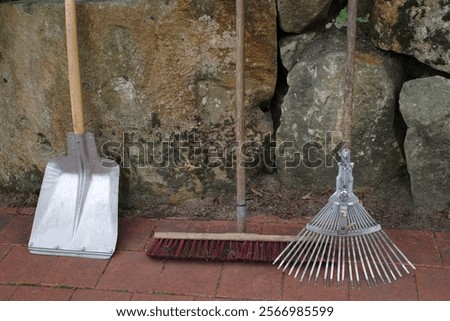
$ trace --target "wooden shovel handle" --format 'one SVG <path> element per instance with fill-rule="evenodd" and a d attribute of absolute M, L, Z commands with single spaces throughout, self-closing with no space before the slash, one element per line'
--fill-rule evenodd
<path fill-rule="evenodd" d="M 344 125 L 343 134 L 343 138 L 346 143 L 347 148 L 351 148 L 351 132 L 352 116 L 353 102 L 354 82 L 355 66 L 356 44 L 357 15 L 357 0 L 348 0 L 348 11 L 347 34 L 347 56 L 346 79 L 346 86 L 344 98 L 343 119 Z"/>
<path fill-rule="evenodd" d="M 76 0 L 65 0 L 66 35 L 68 66 L 68 72 L 71 104 L 71 108 L 74 132 L 76 134 L 84 134 L 85 130 L 83 113 L 80 74 L 77 34 L 76 11 Z"/>

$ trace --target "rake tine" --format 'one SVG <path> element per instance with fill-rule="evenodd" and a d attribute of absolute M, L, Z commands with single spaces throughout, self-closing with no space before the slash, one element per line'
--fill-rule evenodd
<path fill-rule="evenodd" d="M 369 227 L 377 225 L 377 224 L 371 217 L 367 211 L 359 204 L 356 207 L 356 211 L 359 213 L 358 217 L 361 220 L 362 224 L 365 224 L 364 228 L 365 227 Z"/>
<path fill-rule="evenodd" d="M 284 253 L 285 253 L 290 249 L 296 246 L 297 245 L 299 240 L 295 241 L 294 241 L 288 244 L 283 250 L 277 257 L 273 262 L 272 264 L 275 265 L 282 256 L 283 258 Z M 284 261 L 283 259 L 278 267 L 278 270 L 283 263 Z M 299 236 L 301 234 L 300 232 Z"/>
<path fill-rule="evenodd" d="M 336 278 L 338 289 L 340 285 L 341 275 L 341 250 L 342 238 L 339 237 L 338 240 L 338 252 L 337 265 L 337 269 Z"/>
<path fill-rule="evenodd" d="M 320 236 L 316 244 L 312 253 L 316 253 L 313 266 L 311 266 L 311 271 L 308 279 L 308 283 L 310 282 L 311 276 L 314 270 L 314 266 L 320 253 L 320 251 L 322 244 L 323 244 L 322 239 L 324 235 L 320 235 Z M 302 275 L 301 280 L 301 282 L 306 273 L 312 258 L 313 258 L 312 254 L 309 259 Z"/>
<path fill-rule="evenodd" d="M 358 265 L 357 260 L 355 249 L 354 239 L 352 236 L 351 241 L 351 246 L 354 262 L 355 273 L 356 279 L 357 284 L 360 289 L 361 287 L 361 285 L 359 275 Z M 361 258 L 361 255 L 358 256 Z"/>
<path fill-rule="evenodd" d="M 366 211 L 360 208 L 359 203 L 356 207 L 355 205 L 355 210 L 356 214 L 355 217 L 357 221 L 359 226 L 362 228 L 368 228 L 372 226 L 376 225 L 376 223 L 373 224 L 367 220 L 367 217 L 368 215 Z"/>
<path fill-rule="evenodd" d="M 290 259 L 287 264 L 285 268 L 282 270 L 284 271 L 291 260 L 292 260 L 293 256 L 291 256 L 292 252 L 300 245 L 300 247 L 302 243 L 301 243 L 305 236 L 310 231 L 304 230 L 302 230 L 299 234 L 298 236 L 302 235 L 301 236 L 297 241 L 293 242 L 290 243 L 275 260 L 273 263 L 274 265 L 282 256 L 283 258 L 284 253 L 290 248 L 290 250 L 288 253 L 280 263 L 278 267 L 279 270 L 284 263 L 286 259 L 290 257 Z"/>
<path fill-rule="evenodd" d="M 326 259 L 324 275 L 324 287 L 326 287 L 326 281 L 328 273 L 330 259 L 332 248 L 333 250 L 334 238 L 331 236 L 329 236 L 331 243 L 328 249 L 327 259 Z"/>
<path fill-rule="evenodd" d="M 377 266 L 381 267 L 388 282 L 388 283 L 392 283 L 388 273 L 387 272 L 385 268 L 383 260 L 380 258 L 380 254 L 379 250 L 373 242 L 373 241 L 370 235 L 369 234 L 367 238 L 371 246 L 378 261 L 378 265 Z"/>
<path fill-rule="evenodd" d="M 283 261 L 287 259 L 289 259 L 286 263 L 283 269 L 284 272 L 289 266 L 291 262 L 295 257 L 296 259 L 293 264 L 294 266 L 303 252 L 302 248 L 306 247 L 308 243 L 307 242 L 303 242 L 301 243 L 297 243 L 293 249 L 288 253 Z M 307 239 L 311 233 L 311 232 L 307 230 L 303 230 L 307 232 L 304 235 L 303 239 Z M 291 269 L 288 275 L 292 272 L 292 267 Z M 281 268 L 281 263 L 280 266 Z"/>
<path fill-rule="evenodd" d="M 317 238 L 319 235 L 320 234 L 315 234 L 315 236 L 314 240 L 310 243 L 309 242 L 309 247 L 305 247 L 303 251 L 306 250 L 306 251 L 302 260 L 300 264 L 299 264 L 294 276 L 296 279 L 301 269 L 303 264 L 308 257 L 308 255 L 311 250 L 316 242 Z M 300 256 L 297 258 L 297 262 L 299 260 Z M 291 270 L 292 271 L 295 266 L 293 266 Z"/>
<path fill-rule="evenodd" d="M 319 263 L 317 269 L 317 271 L 315 277 L 314 284 L 318 284 L 317 283 L 321 269 L 322 265 L 323 265 L 323 261 L 327 248 L 326 244 L 328 244 L 331 236 L 327 236 L 325 241 L 323 245 L 323 248 Z M 331 246 L 330 247 L 331 249 Z"/>
<path fill-rule="evenodd" d="M 342 247 L 342 263 L 341 274 L 342 272 L 341 279 L 341 286 L 345 285 L 344 284 L 345 278 L 345 266 L 346 266 L 345 262 L 346 256 L 345 258 L 346 251 L 345 251 L 347 239 L 346 237 L 343 238 Z"/>
<path fill-rule="evenodd" d="M 362 237 L 362 238 L 364 241 L 366 247 L 369 252 L 369 254 L 371 258 L 371 260 L 377 272 L 380 279 L 383 283 L 386 283 L 377 264 L 373 254 L 372 251 L 371 247 L 369 245 L 366 237 Z M 375 277 L 374 280 L 375 284 L 377 284 Z"/>
<path fill-rule="evenodd" d="M 328 202 L 319 212 L 316 216 L 311 222 L 311 224 L 313 224 L 316 226 L 323 226 L 321 225 L 324 220 L 326 220 L 328 215 L 326 215 L 330 206 L 330 205 Z"/>
<path fill-rule="evenodd" d="M 304 243 L 294 254 L 289 261 L 285 268 L 285 269 L 289 267 L 289 263 L 295 258 L 294 262 L 292 264 L 290 269 L 288 273 L 290 276 L 297 265 L 300 259 L 301 259 L 309 244 L 310 243 Z M 300 266 L 299 267 L 300 269 Z"/>
<path fill-rule="evenodd" d="M 351 254 L 350 243 L 349 239 L 353 239 L 350 237 L 348 238 L 346 238 L 347 250 L 348 264 L 349 274 L 349 278 L 350 284 L 352 288 L 354 287 L 353 282 L 352 268 L 351 259 Z"/>
<path fill-rule="evenodd" d="M 333 255 L 331 263 L 330 283 L 330 286 L 332 286 L 333 282 L 334 267 L 335 263 L 336 249 L 337 246 L 336 237 L 333 237 Z"/>
<path fill-rule="evenodd" d="M 386 258 L 386 253 L 383 252 L 377 240 L 373 234 L 369 235 L 374 242 L 374 243 L 377 248 L 379 253 L 383 260 L 383 265 L 386 266 L 390 273 L 394 281 L 398 279 L 397 278 L 390 265 L 389 264 L 387 259 Z"/>
<path fill-rule="evenodd" d="M 295 260 L 291 267 L 291 268 L 288 273 L 288 275 L 291 275 L 295 267 L 302 256 L 307 247 L 310 243 L 306 243 L 306 242 L 302 244 L 294 254 L 295 255 L 292 255 L 289 261 L 286 265 L 283 271 L 288 267 L 290 262 L 295 258 Z M 316 238 L 317 236 L 318 235 L 313 236 Z M 310 234 L 309 230 L 308 233 L 309 234 Z M 300 266 L 299 267 L 300 269 Z"/>
<path fill-rule="evenodd" d="M 301 269 L 303 264 L 308 256 L 309 251 L 310 251 L 313 246 L 313 242 L 311 242 L 309 243 L 303 247 L 302 251 L 297 257 L 294 263 L 289 271 L 288 275 L 292 275 L 291 274 L 294 270 L 297 264 L 298 264 L 297 270 L 296 270 L 294 274 L 294 278 L 296 278 Z M 314 244 L 318 236 L 316 233 L 314 240 Z M 299 259 L 302 259 L 300 263 L 297 263 L 301 260 Z"/>
<path fill-rule="evenodd" d="M 362 243 L 361 245 L 360 237 L 358 236 L 356 236 L 356 242 L 358 250 L 359 256 L 361 259 L 361 264 L 366 282 L 367 282 L 368 287 L 371 287 L 368 276 L 364 261 L 364 259 L 368 260 L 367 254 L 364 248 Z M 361 248 L 362 246 L 363 250 L 364 256 L 362 254 Z M 372 275 L 373 278 L 373 272 L 371 271 L 370 271 Z"/>
<path fill-rule="evenodd" d="M 387 250 L 383 243 L 385 243 L 385 242 L 382 236 L 378 233 L 376 233 L 375 237 L 383 250 L 385 251 L 392 265 L 397 272 L 400 277 L 402 277 L 402 275 L 400 271 L 392 258 L 390 254 L 391 253 L 395 255 L 395 252 L 392 251 L 392 247 L 391 249 L 387 244 Z M 388 250 L 389 248 L 389 252 Z"/>
<path fill-rule="evenodd" d="M 323 247 L 325 243 L 325 240 L 322 240 L 322 241 L 319 245 L 314 261 L 312 263 L 308 277 L 308 281 L 306 282 L 310 283 L 316 267 L 316 263 L 317 265 L 319 257 L 321 253 L 322 251 L 323 253 Z M 319 273 L 320 271 L 320 262 L 317 266 L 318 268 Z M 314 279 L 315 281 L 315 278 Z"/>
<path fill-rule="evenodd" d="M 326 286 L 326 279 L 328 272 L 331 251 L 334 251 L 335 238 L 330 235 L 328 235 L 325 242 L 327 244 L 329 244 L 325 270 L 324 275 L 324 286 Z M 336 223 L 333 215 L 329 215 L 329 217 L 327 221 L 326 222 L 325 229 L 332 230 L 333 230 L 335 223 Z M 316 284 L 320 273 L 320 269 L 323 264 L 323 262 L 324 256 L 327 248 L 325 245 L 323 248 L 322 255 L 320 259 L 321 262 L 318 267 L 315 279 L 315 284 Z M 332 277 L 332 273 L 331 271 L 331 275 Z M 334 210 L 336 210 L 335 207 Z"/>
<path fill-rule="evenodd" d="M 328 219 L 329 218 L 328 211 L 329 213 L 329 208 L 333 206 L 332 204 L 328 203 L 327 204 L 327 205 L 323 207 L 312 221 L 311 223 L 316 225 L 319 226 L 323 221 Z"/>
<path fill-rule="evenodd" d="M 392 245 L 392 246 L 412 268 L 412 269 L 416 269 L 415 267 L 408 259 L 403 253 L 389 237 L 382 229 L 381 232 L 382 236 L 383 235 L 385 240 Z M 399 261 L 400 261 L 402 266 L 406 272 L 407 273 L 409 274 L 410 272 L 409 271 L 401 260 L 396 256 Z"/>

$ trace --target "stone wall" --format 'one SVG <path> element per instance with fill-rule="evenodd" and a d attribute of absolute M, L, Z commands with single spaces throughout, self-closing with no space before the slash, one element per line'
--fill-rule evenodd
<path fill-rule="evenodd" d="M 342 128 L 346 49 L 345 40 L 345 30 L 334 29 L 318 34 L 307 44 L 301 57 L 287 76 L 288 91 L 281 106 L 282 111 L 277 136 L 277 164 L 279 176 L 282 182 L 292 187 L 300 185 L 310 189 L 315 189 L 319 186 L 332 187 L 336 184 L 332 178 L 336 173 L 336 152 L 342 139 Z M 378 51 L 361 38 L 357 52 L 353 118 L 352 131 L 353 159 L 357 165 L 354 170 L 358 186 L 378 186 L 397 177 L 404 162 L 393 126 L 398 93 L 403 82 L 403 70 L 399 58 Z"/>
<path fill-rule="evenodd" d="M 128 1 L 109 0 L 78 2 L 79 36 L 83 91 L 87 128 L 94 133 L 100 154 L 115 158 L 121 165 L 121 206 L 140 207 L 158 201 L 177 204 L 187 199 L 220 194 L 234 187 L 233 163 L 235 80 L 235 1 L 177 0 L 144 0 Z M 310 1 L 288 0 L 246 0 L 246 133 L 248 140 L 249 180 L 267 171 L 277 176 L 286 187 L 319 190 L 333 186 L 336 174 L 335 153 L 340 147 L 345 54 L 345 0 Z M 450 67 L 449 1 L 383 0 L 360 0 L 356 65 L 353 137 L 356 188 L 376 187 L 405 176 L 411 177 L 411 188 L 416 205 L 432 210 L 450 210 L 447 187 L 431 201 L 417 186 L 428 186 L 427 191 L 438 191 L 440 187 L 436 177 L 447 177 L 449 170 L 443 153 L 435 152 L 450 150 L 446 136 L 448 104 L 439 105 L 436 123 L 425 121 L 427 113 L 434 113 L 433 105 L 424 103 L 434 90 L 423 90 L 417 99 L 410 93 L 418 88 L 448 86 Z M 0 125 L 4 132 L 0 144 L 0 189 L 38 192 L 46 164 L 49 159 L 65 154 L 67 132 L 71 129 L 70 106 L 68 90 L 63 4 L 59 1 L 0 1 Z M 430 161 L 435 174 L 422 175 Z M 435 147 L 434 152 L 421 150 L 416 145 Z M 420 103 L 422 112 L 418 115 L 414 106 Z"/>
<path fill-rule="evenodd" d="M 447 183 L 450 170 L 447 153 L 450 148 L 448 138 L 448 114 L 450 110 L 448 94 L 448 81 L 450 69 L 450 36 L 449 29 L 450 5 L 448 1 L 382 0 L 359 0 L 358 36 L 352 133 L 353 157 L 355 161 L 355 188 L 377 187 L 405 176 L 411 179 L 411 189 L 416 205 L 425 209 L 445 211 L 450 209 L 450 188 Z M 341 135 L 345 55 L 345 34 L 346 12 L 340 10 L 346 6 L 346 1 L 322 1 L 320 5 L 304 4 L 304 11 L 300 9 L 302 1 L 279 0 L 279 18 L 281 31 L 279 41 L 281 59 L 280 68 L 286 75 L 286 82 L 280 81 L 276 93 L 283 93 L 276 106 L 279 117 L 277 132 L 277 162 L 278 176 L 284 184 L 291 187 L 302 186 L 313 190 L 325 187 L 333 187 L 336 170 L 335 161 Z M 306 22 L 306 26 L 296 21 Z"/>
<path fill-rule="evenodd" d="M 79 1 L 77 13 L 80 59 L 86 126 L 95 136 L 99 150 L 121 162 L 121 205 L 130 206 L 157 198 L 174 202 L 231 186 L 234 173 L 230 167 L 232 152 L 227 146 L 234 141 L 235 59 L 235 7 L 232 1 L 158 1 L 118 1 Z M 37 189 L 48 159 L 65 154 L 67 131 L 71 130 L 71 123 L 65 46 L 64 9 L 62 1 L 28 1 L 0 4 L 0 122 L 4 135 L 0 144 L 1 184 L 2 188 Z M 271 114 L 264 111 L 273 94 L 276 80 L 276 13 L 275 2 L 268 0 L 247 1 L 246 32 L 247 49 L 246 72 L 247 138 L 257 143 L 263 143 L 272 128 Z M 208 164 L 209 148 L 222 148 L 218 164 Z"/>

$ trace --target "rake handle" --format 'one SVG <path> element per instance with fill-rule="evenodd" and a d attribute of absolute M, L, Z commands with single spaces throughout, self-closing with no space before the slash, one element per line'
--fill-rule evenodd
<path fill-rule="evenodd" d="M 245 61 L 245 25 L 244 21 L 245 17 L 245 9 L 244 0 L 236 0 L 236 122 L 235 127 L 236 139 L 238 146 L 238 150 L 236 156 L 236 170 L 237 214 L 237 228 L 240 233 L 245 232 L 246 201 L 245 190 L 246 186 L 245 177 L 245 166 L 243 166 L 244 157 L 242 147 L 245 140 L 245 121 L 244 117 L 245 99 L 245 71 L 244 67 Z"/>
<path fill-rule="evenodd" d="M 68 72 L 70 92 L 71 109 L 74 133 L 77 134 L 85 134 L 85 129 L 84 122 L 81 87 L 79 59 L 77 33 L 76 10 L 76 0 L 65 0 L 66 37 L 68 65 Z"/>
<path fill-rule="evenodd" d="M 357 0 L 348 0 L 348 11 L 347 34 L 347 51 L 346 74 L 346 85 L 344 97 L 343 120 L 344 125 L 343 128 L 343 138 L 345 142 L 345 147 L 350 149 L 351 145 L 351 134 L 352 114 L 353 104 L 354 82 L 355 67 L 356 45 L 357 14 Z"/>

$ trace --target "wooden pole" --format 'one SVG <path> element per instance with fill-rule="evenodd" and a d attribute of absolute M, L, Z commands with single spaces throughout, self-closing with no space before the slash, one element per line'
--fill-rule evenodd
<path fill-rule="evenodd" d="M 68 61 L 68 72 L 70 92 L 71 106 L 74 134 L 85 134 L 85 130 L 84 119 L 81 90 L 80 70 L 79 63 L 78 45 L 77 36 L 76 9 L 76 0 L 65 0 L 66 37 Z"/>
<path fill-rule="evenodd" d="M 347 52 L 346 75 L 346 87 L 344 96 L 343 121 L 343 138 L 345 142 L 345 147 L 350 149 L 351 145 L 351 132 L 352 116 L 353 102 L 354 82 L 355 66 L 356 44 L 357 15 L 357 0 L 348 0 L 348 11 L 347 34 Z"/>
<path fill-rule="evenodd" d="M 237 203 L 237 228 L 240 233 L 245 232 L 246 206 L 246 200 L 245 189 L 246 189 L 244 160 L 243 149 L 243 145 L 245 141 L 245 121 L 244 117 L 245 113 L 245 58 L 245 25 L 244 21 L 245 17 L 245 9 L 244 0 L 236 0 L 236 128 L 235 126 L 236 140 L 238 147 L 236 158 L 236 181 Z"/>

